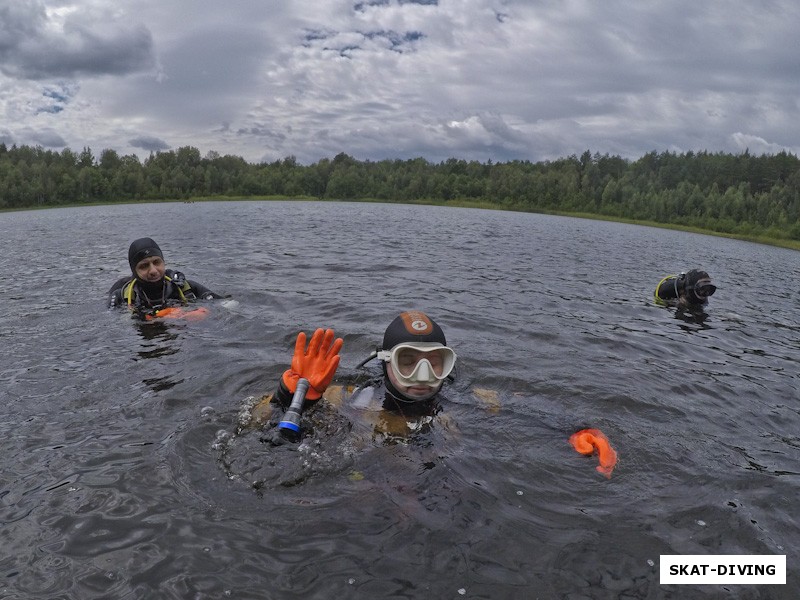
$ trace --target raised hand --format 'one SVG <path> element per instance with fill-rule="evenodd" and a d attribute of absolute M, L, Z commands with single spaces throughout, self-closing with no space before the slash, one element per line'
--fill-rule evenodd
<path fill-rule="evenodd" d="M 282 380 L 287 389 L 292 393 L 296 390 L 297 382 L 301 377 L 308 379 L 310 386 L 306 396 L 307 400 L 318 400 L 322 395 L 332 380 L 340 361 L 339 353 L 343 345 L 343 341 L 340 337 L 334 340 L 334 331 L 330 329 L 324 330 L 320 328 L 314 332 L 306 348 L 306 335 L 303 331 L 298 334 L 290 369 L 286 370 L 282 376 Z"/>

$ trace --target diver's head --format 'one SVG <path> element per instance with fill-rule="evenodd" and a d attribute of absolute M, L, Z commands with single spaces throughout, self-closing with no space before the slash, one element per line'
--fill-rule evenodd
<path fill-rule="evenodd" d="M 684 285 L 684 292 L 687 299 L 690 303 L 697 304 L 702 304 L 706 303 L 708 298 L 716 292 L 716 286 L 711 283 L 711 278 L 707 272 L 695 269 L 692 269 L 685 274 Z"/>
<path fill-rule="evenodd" d="M 422 311 L 409 311 L 400 314 L 388 327 L 384 335 L 382 348 L 376 356 L 381 359 L 386 380 L 385 384 L 390 394 L 403 401 L 418 402 L 429 400 L 438 393 L 444 380 L 453 370 L 456 359 L 454 351 L 446 346 L 445 336 L 441 328 Z"/>
<path fill-rule="evenodd" d="M 150 238 L 140 238 L 131 243 L 128 254 L 129 262 L 132 272 L 140 280 L 150 283 L 154 283 L 162 280 L 165 274 L 165 265 L 162 252 L 160 248 L 156 242 Z"/>

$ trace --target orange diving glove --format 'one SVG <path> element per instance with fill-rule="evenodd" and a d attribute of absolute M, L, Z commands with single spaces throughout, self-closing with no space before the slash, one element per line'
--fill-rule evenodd
<path fill-rule="evenodd" d="M 311 401 L 318 400 L 332 381 L 340 360 L 339 353 L 343 345 L 343 339 L 337 338 L 334 342 L 334 331 L 330 329 L 324 330 L 320 328 L 313 333 L 306 349 L 306 335 L 303 331 L 298 334 L 290 369 L 283 372 L 282 383 L 293 395 L 300 377 L 309 380 L 310 386 L 306 395 L 306 399 Z"/>
<path fill-rule="evenodd" d="M 578 452 L 585 455 L 592 455 L 596 449 L 599 459 L 599 465 L 595 468 L 609 479 L 617 461 L 617 455 L 604 434 L 599 429 L 585 429 L 575 433 L 569 438 L 569 442 L 575 449 Z"/>

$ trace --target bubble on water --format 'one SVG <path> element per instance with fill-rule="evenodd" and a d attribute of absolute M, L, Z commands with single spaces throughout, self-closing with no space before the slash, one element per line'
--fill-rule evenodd
<path fill-rule="evenodd" d="M 647 562 L 647 563 L 650 567 L 654 567 L 655 565 L 654 561 L 652 559 L 648 559 Z"/>
<path fill-rule="evenodd" d="M 466 590 L 465 588 L 461 588 L 458 590 L 458 594 L 460 595 L 464 595 L 466 594 Z"/>
<path fill-rule="evenodd" d="M 696 522 L 699 526 L 703 527 L 706 526 L 706 522 L 702 520 L 697 520 Z"/>
<path fill-rule="evenodd" d="M 349 578 L 348 580 L 348 584 L 352 585 L 357 581 L 353 578 Z"/>
<path fill-rule="evenodd" d="M 519 496 L 521 496 L 525 493 L 521 490 L 517 490 L 516 493 Z"/>
<path fill-rule="evenodd" d="M 215 436 L 215 440 L 212 444 L 212 449 L 217 450 L 223 450 L 227 447 L 232 436 L 227 430 L 222 429 L 218 430 Z"/>
<path fill-rule="evenodd" d="M 244 427 L 248 425 L 252 418 L 252 411 L 257 403 L 257 398 L 254 396 L 249 396 L 242 402 L 242 407 L 238 415 L 237 419 L 239 426 Z"/>
<path fill-rule="evenodd" d="M 200 413 L 202 417 L 208 417 L 214 414 L 216 410 L 212 407 L 210 406 L 206 406 L 201 409 Z"/>

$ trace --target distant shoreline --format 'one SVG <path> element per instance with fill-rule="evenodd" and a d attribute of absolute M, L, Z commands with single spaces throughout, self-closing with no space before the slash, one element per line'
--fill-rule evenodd
<path fill-rule="evenodd" d="M 325 203 L 336 202 L 350 202 L 387 204 L 426 205 L 459 208 L 468 208 L 560 216 L 621 223 L 681 231 L 751 242 L 794 250 L 800 250 L 800 241 L 757 236 L 724 233 L 700 228 L 602 215 L 582 212 L 536 211 L 513 205 L 503 206 L 488 202 L 465 200 L 450 200 L 446 201 L 426 200 L 396 202 L 373 199 L 323 199 L 311 197 L 259 196 L 224 196 L 222 197 L 202 197 L 186 199 L 130 200 L 115 202 L 73 203 L 0 209 L 0 213 L 17 212 L 63 208 L 74 208 L 96 206 L 110 206 L 126 204 L 177 203 L 247 201 L 305 201 Z"/>

